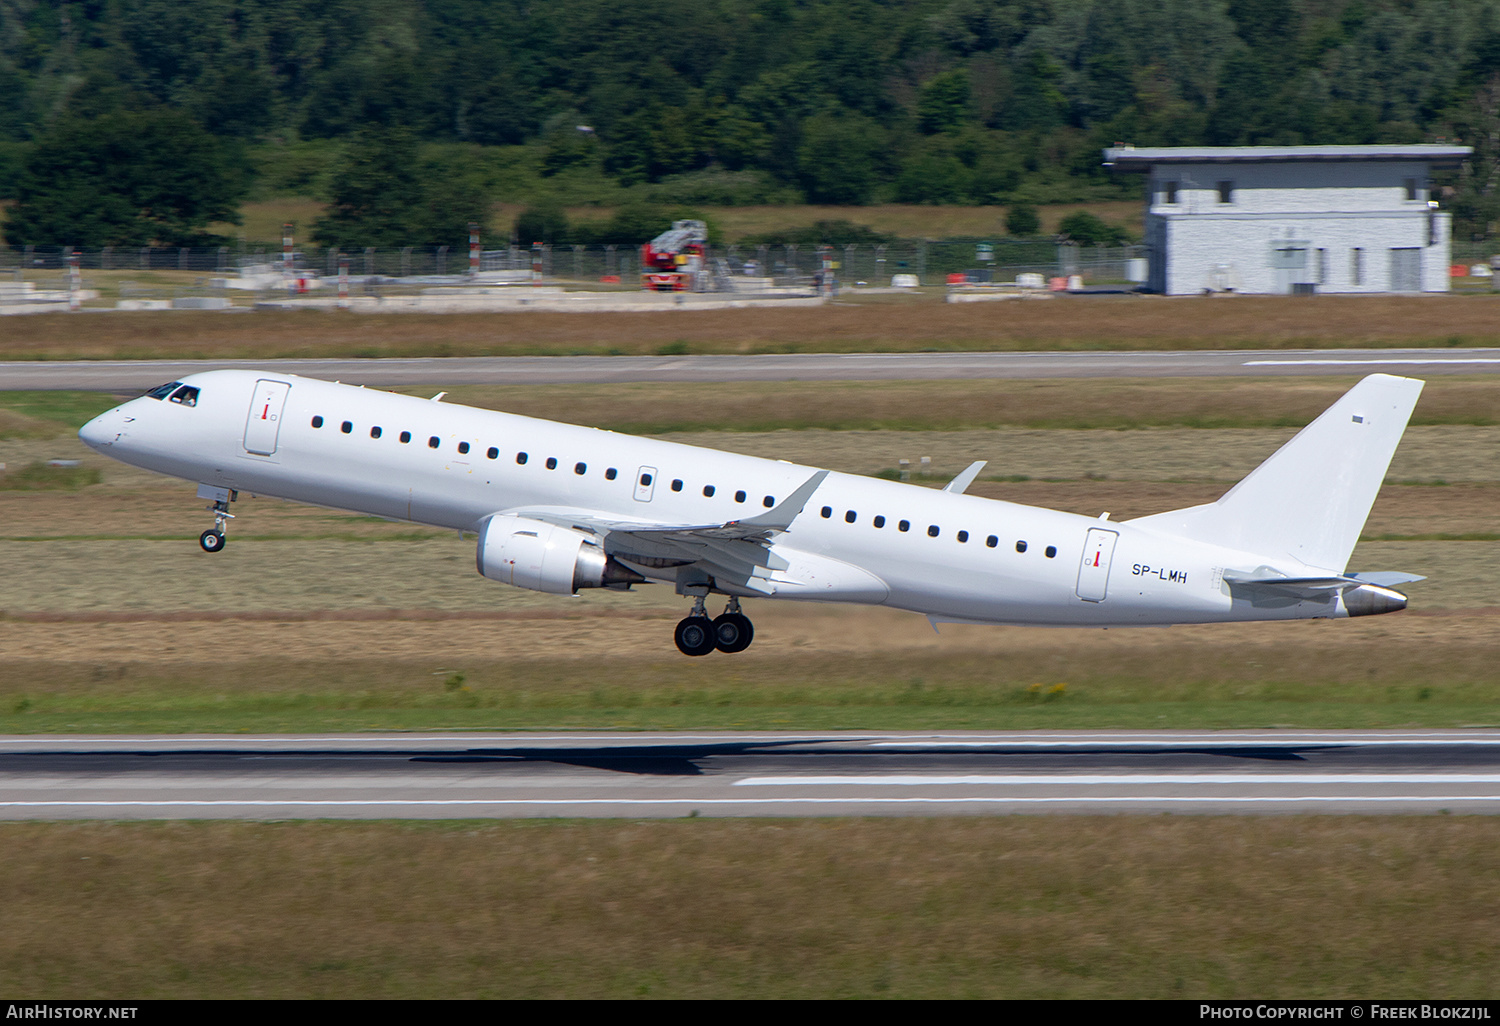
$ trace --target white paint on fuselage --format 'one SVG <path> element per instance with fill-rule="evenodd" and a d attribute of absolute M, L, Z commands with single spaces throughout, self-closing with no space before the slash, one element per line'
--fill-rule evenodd
<path fill-rule="evenodd" d="M 762 514 L 809 479 L 815 468 L 271 372 L 222 370 L 182 378 L 201 390 L 192 408 L 143 396 L 91 420 L 79 434 L 90 446 L 126 463 L 216 487 L 463 531 L 476 531 L 489 514 L 524 506 L 564 506 L 669 524 L 721 524 Z M 1219 578 L 1224 567 L 1253 571 L 1266 557 L 1170 536 L 1132 525 L 849 474 L 830 473 L 787 532 L 776 537 L 773 548 L 837 559 L 875 576 L 890 589 L 882 604 L 949 619 L 1018 624 L 1116 626 L 1343 616 L 1342 602 L 1294 601 L 1268 605 L 1233 600 Z M 275 454 L 265 457 L 245 450 L 247 415 L 259 380 L 289 383 Z M 1085 601 L 1076 592 L 1088 531 L 1100 527 L 1119 532 L 1103 601 Z M 1291 577 L 1328 572 L 1284 557 L 1275 568 Z M 655 467 L 652 487 L 639 490 L 639 469 Z"/>

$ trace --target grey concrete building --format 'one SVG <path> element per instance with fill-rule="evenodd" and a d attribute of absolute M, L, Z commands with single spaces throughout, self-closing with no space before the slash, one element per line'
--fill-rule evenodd
<path fill-rule="evenodd" d="M 1148 287 L 1159 293 L 1177 295 L 1219 291 L 1267 294 L 1310 292 L 1356 293 L 1445 292 L 1449 287 L 1451 217 L 1432 198 L 1429 174 L 1434 167 L 1454 166 L 1471 154 L 1470 147 L 1425 144 L 1401 146 L 1202 147 L 1160 148 L 1115 147 L 1104 151 L 1105 166 L 1147 175 L 1145 238 L 1149 260 Z"/>

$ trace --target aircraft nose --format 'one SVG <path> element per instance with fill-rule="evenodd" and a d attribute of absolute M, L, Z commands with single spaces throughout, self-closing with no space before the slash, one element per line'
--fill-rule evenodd
<path fill-rule="evenodd" d="M 123 433 L 124 418 L 117 407 L 94 418 L 85 424 L 79 431 L 79 438 L 92 449 L 102 451 L 115 443 Z"/>

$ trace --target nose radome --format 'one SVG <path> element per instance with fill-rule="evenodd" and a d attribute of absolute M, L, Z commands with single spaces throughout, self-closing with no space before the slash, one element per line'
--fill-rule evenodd
<path fill-rule="evenodd" d="M 90 420 L 79 430 L 79 438 L 92 449 L 100 450 L 113 444 L 120 432 L 122 420 L 118 410 L 111 410 Z"/>

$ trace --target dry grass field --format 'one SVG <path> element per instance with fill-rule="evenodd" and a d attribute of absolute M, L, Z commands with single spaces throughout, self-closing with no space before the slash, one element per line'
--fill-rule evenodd
<path fill-rule="evenodd" d="M 977 817 L 948 819 L 610 822 L 0 824 L 7 871 L 0 875 L 0 991 L 18 998 L 543 998 L 924 998 L 1491 998 L 1500 950 L 1500 823 L 1492 818 Z"/>
<path fill-rule="evenodd" d="M 364 315 L 333 311 L 225 313 L 185 311 L 7 317 L 0 326 L 0 359 L 221 358 L 579 354 L 728 353 L 991 350 L 1299 348 L 1366 346 L 1493 346 L 1500 337 L 1500 295 L 1407 297 L 1269 297 L 1167 298 L 1138 296 L 1074 296 L 1045 301 L 990 304 L 944 304 L 940 292 L 903 296 L 849 297 L 818 308 L 641 313 L 598 315 L 529 312 L 449 315 Z"/>

